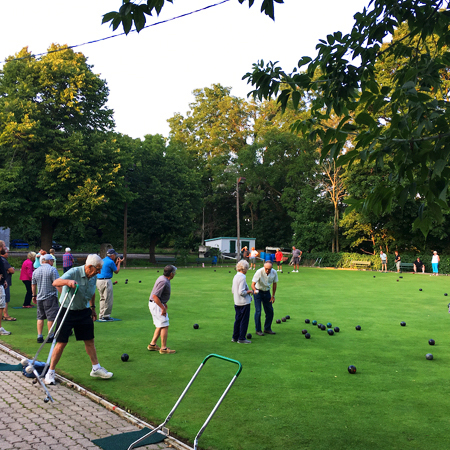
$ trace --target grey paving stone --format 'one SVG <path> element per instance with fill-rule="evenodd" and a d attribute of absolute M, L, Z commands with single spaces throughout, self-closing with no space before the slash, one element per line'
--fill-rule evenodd
<path fill-rule="evenodd" d="M 0 450 L 10 450 L 14 449 L 29 450 L 76 450 L 99 449 L 91 440 L 140 429 L 139 427 L 93 401 L 87 396 L 60 384 L 51 387 L 51 394 L 55 401 L 54 403 L 43 403 L 45 395 L 39 385 L 33 385 L 31 380 L 26 378 L 19 372 L 8 372 L 8 376 L 0 377 L 0 388 L 2 395 L 0 402 L 0 412 L 3 418 L 8 417 L 0 422 Z M 139 448 L 142 450 L 174 450 L 175 446 L 169 447 L 169 443 L 165 442 Z M 0 349 L 0 362 L 11 364 L 17 364 L 18 360 Z"/>

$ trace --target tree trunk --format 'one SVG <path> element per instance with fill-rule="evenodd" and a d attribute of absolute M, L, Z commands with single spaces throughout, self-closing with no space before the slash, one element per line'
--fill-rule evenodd
<path fill-rule="evenodd" d="M 156 263 L 155 255 L 155 251 L 157 240 L 158 239 L 154 238 L 150 240 L 149 251 L 149 259 L 151 263 Z"/>
<path fill-rule="evenodd" d="M 41 248 L 48 252 L 52 246 L 53 236 L 54 230 L 56 226 L 56 220 L 48 216 L 44 216 L 41 221 Z"/>
<path fill-rule="evenodd" d="M 335 241 L 335 246 L 336 252 L 339 252 L 339 212 L 338 205 L 335 205 L 334 227 Z"/>

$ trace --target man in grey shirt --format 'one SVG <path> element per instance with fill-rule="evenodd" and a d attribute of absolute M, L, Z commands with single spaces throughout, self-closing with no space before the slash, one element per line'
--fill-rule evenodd
<path fill-rule="evenodd" d="M 301 254 L 302 256 L 302 251 L 293 246 L 292 249 L 293 260 L 294 270 L 291 272 L 298 272 L 300 260 Z"/>
<path fill-rule="evenodd" d="M 59 306 L 57 294 L 58 294 L 57 288 L 53 286 L 53 282 L 60 277 L 59 276 L 57 269 L 53 267 L 54 260 L 51 254 L 42 255 L 42 264 L 33 273 L 31 285 L 32 285 L 32 302 L 37 305 L 37 343 L 44 343 L 43 332 L 44 320 L 47 319 L 47 325 L 49 333 L 58 312 Z M 48 343 L 51 343 L 53 336 L 49 336 Z"/>
<path fill-rule="evenodd" d="M 167 312 L 167 302 L 169 301 L 171 292 L 171 286 L 170 282 L 175 276 L 177 268 L 171 265 L 167 265 L 164 269 L 163 275 L 156 280 L 149 299 L 149 309 L 152 315 L 153 321 L 156 328 L 151 342 L 147 347 L 149 351 L 159 351 L 160 354 L 167 354 L 176 353 L 176 351 L 167 347 L 167 342 L 169 322 L 169 318 Z M 156 343 L 159 337 L 161 338 L 161 348 Z"/>

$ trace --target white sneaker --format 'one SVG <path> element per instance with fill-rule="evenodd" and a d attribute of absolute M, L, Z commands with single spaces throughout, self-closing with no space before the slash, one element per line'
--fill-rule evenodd
<path fill-rule="evenodd" d="M 56 385 L 55 378 L 55 373 L 51 374 L 48 372 L 45 377 L 44 380 L 44 384 L 47 385 Z"/>
<path fill-rule="evenodd" d="M 0 335 L 9 335 L 12 333 L 8 331 L 7 331 L 2 327 L 0 327 Z"/>
<path fill-rule="evenodd" d="M 91 373 L 90 374 L 91 377 L 99 377 L 104 379 L 108 379 L 112 377 L 113 375 L 113 373 L 112 372 L 108 372 L 105 368 L 101 367 L 99 369 L 95 370 L 92 369 Z"/>

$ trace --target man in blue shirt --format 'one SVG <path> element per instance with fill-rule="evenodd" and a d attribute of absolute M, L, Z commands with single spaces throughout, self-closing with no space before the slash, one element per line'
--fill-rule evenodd
<path fill-rule="evenodd" d="M 121 262 L 123 262 L 123 258 L 119 258 L 117 253 L 114 249 L 110 249 L 107 251 L 107 255 L 103 260 L 103 265 L 101 273 L 97 277 L 97 287 L 100 297 L 100 308 L 99 321 L 112 321 L 111 315 L 113 304 L 113 291 L 112 278 L 114 273 L 119 274 Z"/>
<path fill-rule="evenodd" d="M 74 267 L 53 282 L 53 286 L 62 291 L 60 296 L 61 310 L 57 320 L 57 329 L 61 326 L 51 358 L 49 369 L 45 377 L 45 385 L 55 384 L 55 368 L 61 357 L 73 329 L 76 340 L 84 340 L 85 349 L 92 363 L 91 377 L 97 377 L 107 379 L 112 377 L 113 373 L 109 372 L 99 364 L 94 339 L 94 322 L 97 318 L 95 307 L 95 294 L 97 274 L 101 272 L 103 261 L 98 255 L 91 254 L 87 257 L 85 266 Z M 74 291 L 78 284 L 78 289 L 62 327 L 61 323 Z"/>

